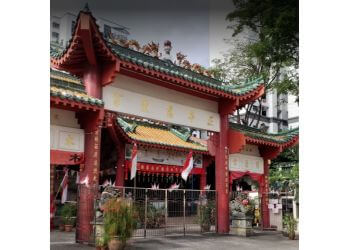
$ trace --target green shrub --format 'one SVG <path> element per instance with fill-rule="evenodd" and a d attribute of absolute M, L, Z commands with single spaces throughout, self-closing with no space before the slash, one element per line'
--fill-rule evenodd
<path fill-rule="evenodd" d="M 118 198 L 112 198 L 106 202 L 105 206 L 104 215 L 104 225 L 105 237 L 106 241 L 108 241 L 115 237 L 117 237 L 124 244 L 132 235 L 136 227 L 135 212 L 132 204 L 128 201 L 124 199 Z"/>

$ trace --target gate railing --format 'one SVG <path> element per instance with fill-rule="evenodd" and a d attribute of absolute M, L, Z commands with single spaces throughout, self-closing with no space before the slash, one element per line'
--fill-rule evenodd
<path fill-rule="evenodd" d="M 116 187 L 120 192 L 123 198 L 127 198 L 132 199 L 135 208 L 137 212 L 137 227 L 132 237 L 150 237 L 157 236 L 182 235 L 197 233 L 212 232 L 216 232 L 216 190 L 198 190 L 178 189 L 174 190 L 164 189 L 139 188 L 129 187 Z M 94 238 L 101 236 L 101 230 L 93 229 Z M 94 204 L 98 204 L 99 200 L 97 197 Z M 95 210 L 99 207 L 95 205 Z"/>

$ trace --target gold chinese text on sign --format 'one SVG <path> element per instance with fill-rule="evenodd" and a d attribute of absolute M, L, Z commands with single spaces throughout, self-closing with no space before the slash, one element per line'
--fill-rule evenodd
<path fill-rule="evenodd" d="M 214 120 L 213 122 L 214 117 L 213 116 L 209 116 L 207 124 L 209 126 L 213 126 L 213 124 Z"/>
<path fill-rule="evenodd" d="M 117 108 L 120 106 L 121 102 L 122 95 L 119 93 L 115 93 L 117 92 L 113 93 L 113 105 Z"/>
<path fill-rule="evenodd" d="M 66 146 L 70 146 L 75 145 L 74 141 L 74 137 L 71 135 L 67 135 L 66 139 L 65 140 L 65 144 Z"/>
<path fill-rule="evenodd" d="M 149 103 L 147 99 L 142 99 L 141 104 L 141 111 L 144 112 L 149 112 Z"/>
<path fill-rule="evenodd" d="M 173 113 L 173 106 L 172 105 L 168 105 L 167 109 L 167 113 L 166 114 L 168 118 L 173 118 L 174 114 Z"/>
<path fill-rule="evenodd" d="M 195 114 L 194 111 L 190 111 L 188 115 L 188 120 L 192 123 L 193 122 L 195 118 Z"/>

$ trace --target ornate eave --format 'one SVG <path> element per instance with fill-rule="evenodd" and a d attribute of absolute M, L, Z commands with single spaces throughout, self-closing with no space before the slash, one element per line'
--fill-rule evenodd
<path fill-rule="evenodd" d="M 102 100 L 89 96 L 86 92 L 83 84 L 79 78 L 68 73 L 50 68 L 50 100 L 51 104 L 57 106 L 61 106 L 72 109 L 76 109 L 91 110 L 95 111 L 103 108 L 104 104 Z"/>
<path fill-rule="evenodd" d="M 142 53 L 107 42 L 99 30 L 96 20 L 88 10 L 83 10 L 78 15 L 73 34 L 66 48 L 62 51 L 58 51 L 57 48 L 51 47 L 51 65 L 56 68 L 68 71 L 82 78 L 87 65 L 91 65 L 101 67 L 102 71 L 102 78 L 101 82 L 103 86 L 112 83 L 115 77 L 118 72 L 127 75 L 178 90 L 210 99 L 223 100 L 231 100 L 236 108 L 254 100 L 264 94 L 264 87 L 262 79 L 256 79 L 242 84 L 232 85 L 228 85 L 223 83 L 218 80 L 181 67 L 154 57 L 146 55 Z"/>
<path fill-rule="evenodd" d="M 209 154 L 207 147 L 199 143 L 193 141 L 188 137 L 183 135 L 179 132 L 175 133 L 168 127 L 163 125 L 157 124 L 152 124 L 147 121 L 134 120 L 120 116 L 117 117 L 114 113 L 107 113 L 107 126 L 111 127 L 128 143 L 132 143 L 136 142 L 138 145 L 158 148 L 168 150 L 174 150 L 178 151 L 187 152 L 191 149 L 194 153 L 205 154 Z"/>
<path fill-rule="evenodd" d="M 261 130 L 238 124 L 234 123 L 230 123 L 230 128 L 245 135 L 246 143 L 274 147 L 284 149 L 292 146 L 298 143 L 299 137 L 299 128 L 297 128 L 284 132 L 274 134 L 263 132 Z"/>

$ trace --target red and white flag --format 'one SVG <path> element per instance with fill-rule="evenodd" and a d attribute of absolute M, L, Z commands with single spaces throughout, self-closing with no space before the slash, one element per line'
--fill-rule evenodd
<path fill-rule="evenodd" d="M 173 184 L 168 188 L 169 192 L 170 192 L 176 189 L 179 189 L 180 185 L 181 184 L 177 184 L 175 183 Z"/>
<path fill-rule="evenodd" d="M 106 179 L 102 185 L 103 188 L 104 186 L 104 188 L 108 186 L 110 184 L 109 180 Z"/>
<path fill-rule="evenodd" d="M 89 187 L 89 179 L 87 175 L 80 183 L 80 184 L 85 185 L 88 187 Z"/>
<path fill-rule="evenodd" d="M 159 185 L 155 184 L 154 184 L 151 186 L 151 190 L 158 190 L 159 189 Z"/>
<path fill-rule="evenodd" d="M 188 177 L 188 176 L 191 171 L 193 167 L 193 154 L 192 149 L 187 156 L 184 166 L 184 170 L 182 171 L 181 176 L 186 182 Z"/>
<path fill-rule="evenodd" d="M 77 172 L 76 175 L 76 184 L 79 184 L 80 179 L 79 176 L 79 172 Z"/>
<path fill-rule="evenodd" d="M 211 185 L 206 185 L 204 188 L 204 190 L 210 190 Z"/>
<path fill-rule="evenodd" d="M 60 185 L 62 188 L 62 190 L 61 203 L 65 203 L 67 199 L 68 187 L 68 169 L 64 169 L 65 173 L 65 174 L 62 181 Z"/>
<path fill-rule="evenodd" d="M 137 167 L 137 147 L 136 143 L 134 143 L 132 151 L 131 162 L 131 173 L 130 177 L 131 181 L 136 175 Z"/>

